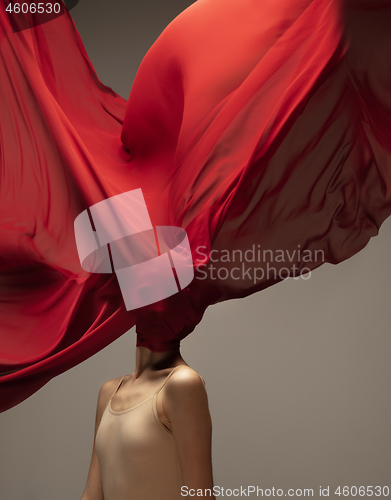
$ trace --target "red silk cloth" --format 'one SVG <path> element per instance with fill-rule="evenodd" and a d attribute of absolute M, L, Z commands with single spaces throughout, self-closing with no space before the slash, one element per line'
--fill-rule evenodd
<path fill-rule="evenodd" d="M 127 102 L 98 80 L 69 14 L 35 28 L 13 34 L 4 9 L 0 9 L 0 122 L 1 144 L 0 253 L 0 401 L 1 411 L 18 404 L 54 377 L 96 353 L 136 324 L 139 344 L 157 351 L 169 349 L 195 328 L 208 304 L 244 296 L 281 281 L 281 276 L 267 276 L 254 282 L 253 274 L 214 279 L 196 270 L 196 277 L 186 290 L 154 305 L 127 312 L 115 276 L 90 274 L 81 269 L 76 247 L 73 224 L 78 214 L 93 204 L 126 191 L 142 188 L 153 226 L 168 225 L 186 228 L 196 265 L 208 262 L 208 256 L 249 249 L 322 252 L 322 257 L 304 263 L 294 258 L 298 270 L 316 268 L 324 262 L 339 263 L 362 249 L 391 212 L 391 9 L 388 1 L 286 0 L 204 0 L 190 6 L 168 26 L 143 59 Z M 215 263 L 233 272 L 235 261 Z"/>

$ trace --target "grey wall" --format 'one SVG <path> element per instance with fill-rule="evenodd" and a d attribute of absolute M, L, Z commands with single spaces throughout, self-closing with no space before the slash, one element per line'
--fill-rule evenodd
<path fill-rule="evenodd" d="M 391 220 L 383 225 L 380 235 L 362 252 L 350 260 L 337 266 L 326 265 L 314 272 L 309 280 L 288 280 L 247 299 L 220 304 L 209 309 L 203 321 L 183 344 L 183 356 L 206 380 L 214 428 L 213 456 L 216 485 L 227 487 L 255 485 L 266 488 L 314 488 L 316 497 L 320 487 L 330 486 L 330 498 L 338 485 L 391 485 L 391 381 L 390 286 Z M 1 435 L 0 458 L 0 497 L 5 500 L 78 500 L 84 488 L 91 452 L 96 399 L 99 388 L 104 381 L 132 371 L 134 367 L 134 332 L 131 331 L 88 361 L 55 379 L 24 403 L 0 416 Z M 141 58 L 167 23 L 189 3 L 175 1 L 145 1 L 134 4 L 126 0 L 81 0 L 72 13 L 98 75 L 104 82 L 126 98 Z"/>

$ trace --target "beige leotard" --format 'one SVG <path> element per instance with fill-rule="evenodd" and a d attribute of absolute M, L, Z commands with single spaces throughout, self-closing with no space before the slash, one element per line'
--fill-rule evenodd
<path fill-rule="evenodd" d="M 101 472 L 104 495 L 105 500 L 174 500 L 181 499 L 181 488 L 183 482 L 180 464 L 176 446 L 172 434 L 163 424 L 158 416 L 156 403 L 158 394 L 177 367 L 172 370 L 158 390 L 151 396 L 142 402 L 132 407 L 122 411 L 114 411 L 111 406 L 111 400 L 123 382 L 123 377 L 105 409 L 97 432 L 95 446 Z"/>

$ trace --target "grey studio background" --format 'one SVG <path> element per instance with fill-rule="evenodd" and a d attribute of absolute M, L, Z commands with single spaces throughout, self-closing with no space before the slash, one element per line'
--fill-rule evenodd
<path fill-rule="evenodd" d="M 246 299 L 227 302 L 209 308 L 201 324 L 183 343 L 182 351 L 185 360 L 205 378 L 213 422 L 213 457 L 215 484 L 225 488 L 252 485 L 268 488 L 313 488 L 316 498 L 320 488 L 330 487 L 330 497 L 337 498 L 333 493 L 338 486 L 391 486 L 391 331 L 390 283 L 391 219 L 382 226 L 380 233 L 359 255 L 337 266 L 327 264 L 313 272 L 309 280 L 288 280 Z M 79 500 L 85 485 L 92 447 L 96 400 L 100 386 L 107 380 L 133 371 L 135 354 L 135 334 L 132 330 L 92 358 L 53 380 L 31 398 L 0 416 L 0 497 L 5 500 Z M 178 1 L 81 0 L 71 12 L 100 80 L 126 98 L 142 57 L 166 25 L 192 2 Z"/>

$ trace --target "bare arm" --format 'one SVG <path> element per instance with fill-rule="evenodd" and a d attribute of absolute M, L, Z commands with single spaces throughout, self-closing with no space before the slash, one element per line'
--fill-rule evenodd
<path fill-rule="evenodd" d="M 101 476 L 100 469 L 95 450 L 95 441 L 96 435 L 102 416 L 104 410 L 108 403 L 110 398 L 119 382 L 120 379 L 115 379 L 107 382 L 102 386 L 99 393 L 97 407 L 95 425 L 94 442 L 91 461 L 86 486 L 82 496 L 80 500 L 104 500 Z"/>
<path fill-rule="evenodd" d="M 210 489 L 213 493 L 213 482 L 211 448 L 211 440 L 212 428 L 206 391 L 203 382 L 197 373 L 190 369 L 184 368 L 174 373 L 164 388 L 163 405 L 164 412 L 169 420 L 178 451 L 185 486 L 196 491 L 200 489 Z M 206 497 L 214 499 L 213 494 Z"/>

